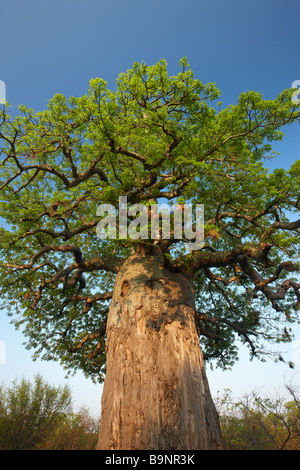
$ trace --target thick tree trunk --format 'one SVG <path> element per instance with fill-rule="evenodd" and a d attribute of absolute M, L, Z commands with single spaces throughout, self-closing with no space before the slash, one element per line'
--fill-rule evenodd
<path fill-rule="evenodd" d="M 210 394 L 194 319 L 194 295 L 192 285 L 185 275 L 168 270 L 163 257 L 157 253 L 146 253 L 143 248 L 141 253 L 136 253 L 126 261 L 117 276 L 107 324 L 107 370 L 102 399 L 102 411 L 98 450 L 122 450 L 223 449 L 224 445 L 217 413 Z"/>

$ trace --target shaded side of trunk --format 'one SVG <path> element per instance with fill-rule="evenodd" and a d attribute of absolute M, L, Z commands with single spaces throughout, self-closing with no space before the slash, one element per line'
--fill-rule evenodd
<path fill-rule="evenodd" d="M 107 324 L 107 370 L 102 399 L 102 412 L 98 448 L 107 450 L 188 449 L 223 449 L 224 445 L 217 413 L 210 394 L 194 319 L 194 293 L 188 278 L 181 274 L 166 269 L 163 257 L 152 252 L 152 254 L 138 253 L 128 259 L 117 276 Z"/>

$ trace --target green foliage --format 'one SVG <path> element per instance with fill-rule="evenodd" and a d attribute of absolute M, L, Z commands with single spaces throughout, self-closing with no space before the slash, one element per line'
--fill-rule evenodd
<path fill-rule="evenodd" d="M 300 420 L 300 403 L 295 389 L 288 385 L 286 388 L 292 401 L 287 401 L 281 397 L 271 398 L 254 391 L 237 400 L 233 400 L 231 390 L 225 390 L 222 397 L 217 397 L 217 405 L 219 409 L 222 431 L 226 444 L 228 450 L 299 450 L 300 446 L 299 432 Z"/>
<path fill-rule="evenodd" d="M 91 417 L 86 409 L 82 408 L 76 413 L 70 413 L 65 418 L 58 426 L 54 428 L 38 446 L 38 450 L 95 450 L 98 441 L 99 421 Z"/>
<path fill-rule="evenodd" d="M 264 159 L 273 157 L 272 142 L 283 139 L 283 126 L 299 121 L 299 108 L 290 101 L 293 90 L 286 90 L 272 100 L 265 100 L 258 92 L 250 91 L 241 94 L 237 103 L 222 110 L 217 103 L 221 93 L 213 83 L 202 84 L 194 75 L 186 59 L 182 59 L 178 75 L 169 76 L 165 59 L 152 66 L 135 62 L 131 69 L 119 76 L 114 91 L 109 90 L 105 81 L 99 78 L 92 79 L 87 94 L 81 97 L 66 97 L 58 93 L 49 101 L 47 110 L 37 112 L 22 105 L 16 118 L 10 118 L 7 107 L 2 107 L 0 119 L 1 162 L 0 187 L 0 217 L 3 222 L 0 232 L 0 291 L 3 307 L 9 311 L 16 326 L 22 328 L 30 346 L 45 360 L 58 360 L 70 370 L 82 369 L 86 374 L 102 382 L 105 372 L 105 326 L 115 275 L 122 263 L 141 240 L 99 239 L 95 231 L 100 218 L 96 214 L 98 205 L 108 203 L 118 208 L 119 196 L 126 196 L 128 204 L 143 203 L 147 205 L 161 201 L 200 204 L 205 206 L 205 245 L 200 251 L 187 254 L 184 240 L 146 240 L 156 244 L 176 267 L 188 270 L 195 285 L 200 333 L 206 359 L 217 359 L 218 365 L 231 366 L 237 357 L 236 336 L 248 344 L 252 356 L 264 350 L 259 343 L 259 337 L 274 342 L 290 340 L 286 332 L 291 323 L 298 321 L 299 286 L 297 279 L 299 252 L 299 221 L 293 222 L 299 210 L 299 160 L 287 171 L 278 169 L 271 173 L 264 165 Z"/>
<path fill-rule="evenodd" d="M 23 377 L 19 383 L 15 380 L 10 388 L 7 388 L 2 385 L 0 389 L 0 449 L 20 450 L 33 449 L 41 442 L 64 420 L 66 415 L 71 412 L 71 393 L 67 386 L 63 387 L 55 387 L 48 384 L 43 380 L 41 376 L 37 375 L 32 383 Z"/>

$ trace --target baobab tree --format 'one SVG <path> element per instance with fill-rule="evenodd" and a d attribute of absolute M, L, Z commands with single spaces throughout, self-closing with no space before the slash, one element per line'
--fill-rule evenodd
<path fill-rule="evenodd" d="M 3 222 L 1 233 L 1 298 L 17 326 L 21 326 L 30 348 L 44 360 L 57 359 L 70 370 L 82 369 L 86 375 L 104 383 L 99 449 L 223 449 L 224 445 L 217 415 L 206 378 L 205 365 L 210 362 L 222 367 L 232 365 L 237 357 L 238 339 L 249 346 L 250 355 L 260 357 L 270 353 L 265 347 L 266 341 L 288 341 L 292 338 L 291 324 L 296 321 L 300 298 L 297 275 L 299 244 L 300 161 L 295 162 L 288 171 L 277 169 L 271 172 L 264 163 L 272 154 L 272 143 L 283 138 L 282 128 L 299 120 L 299 106 L 292 101 L 292 90 L 285 90 L 272 100 L 265 100 L 258 92 L 241 93 L 236 104 L 223 109 L 218 100 L 220 93 L 214 83 L 203 84 L 195 77 L 187 61 L 183 58 L 177 76 L 169 76 L 164 59 L 151 67 L 139 62 L 119 77 L 114 91 L 109 90 L 103 79 L 91 79 L 88 94 L 78 98 L 56 94 L 45 111 L 36 112 L 21 105 L 18 117 L 9 118 L 7 106 L 2 107 L 0 133 L 1 143 L 0 212 Z M 204 206 L 204 224 L 200 228 L 193 217 L 190 227 L 184 225 L 184 208 Z M 154 210 L 161 202 L 170 207 L 168 237 L 164 233 L 165 214 Z M 141 208 L 157 217 L 140 224 Z M 156 231 L 151 227 L 156 219 Z M 116 214 L 108 214 L 112 207 Z"/>

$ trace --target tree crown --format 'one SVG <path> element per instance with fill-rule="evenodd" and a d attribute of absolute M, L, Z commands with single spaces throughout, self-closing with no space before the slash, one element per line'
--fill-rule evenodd
<path fill-rule="evenodd" d="M 194 75 L 186 59 L 182 59 L 177 76 L 169 76 L 166 62 L 162 60 L 152 67 L 139 62 L 118 77 L 115 91 L 109 90 L 104 80 L 98 78 L 91 80 L 87 96 L 67 98 L 60 94 L 56 94 L 42 113 L 20 105 L 20 115 L 11 120 L 6 105 L 1 110 L 0 133 L 1 144 L 0 215 L 4 221 L 0 239 L 0 257 L 1 293 L 4 304 L 14 316 L 15 325 L 23 325 L 30 346 L 45 359 L 57 358 L 72 370 L 79 368 L 102 381 L 105 370 L 105 354 L 104 343 L 106 319 L 115 276 L 125 260 L 140 242 L 156 245 L 175 269 L 183 271 L 194 281 L 197 307 L 196 320 L 202 339 L 204 357 L 226 367 L 232 364 L 237 354 L 235 343 L 236 335 L 248 344 L 252 355 L 259 355 L 264 351 L 259 340 L 287 341 L 291 339 L 290 324 L 296 321 L 300 298 L 297 279 L 299 242 L 300 161 L 296 161 L 287 172 L 279 168 L 271 172 L 264 166 L 264 160 L 272 155 L 272 143 L 283 138 L 282 128 L 299 120 L 299 107 L 291 101 L 292 90 L 285 90 L 272 100 L 265 100 L 258 92 L 250 91 L 241 94 L 236 104 L 223 109 L 218 100 L 220 93 L 214 83 L 202 84 Z M 127 198 L 128 206 L 138 203 L 148 206 L 159 202 L 205 204 L 204 246 L 198 250 L 187 252 L 184 238 L 135 240 L 129 239 L 99 239 L 96 230 L 98 222 L 97 207 L 105 203 L 118 207 L 120 196 Z"/>

